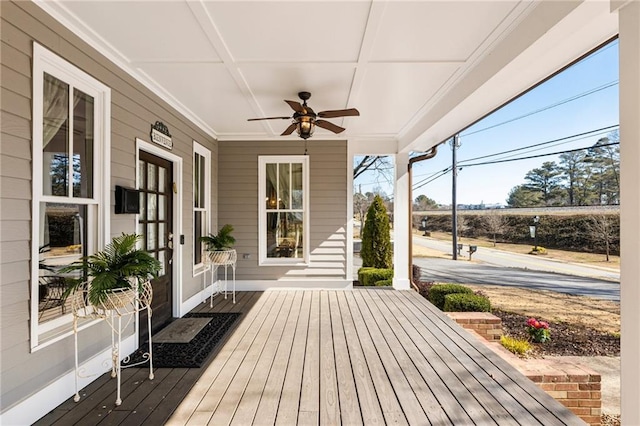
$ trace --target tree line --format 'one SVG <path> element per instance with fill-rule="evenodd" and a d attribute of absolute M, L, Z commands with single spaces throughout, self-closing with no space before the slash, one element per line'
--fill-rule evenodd
<path fill-rule="evenodd" d="M 588 149 L 565 152 L 559 156 L 559 164 L 553 161 L 545 162 L 540 167 L 529 171 L 525 176 L 525 183 L 512 188 L 508 194 L 507 203 L 509 207 L 568 206 L 613 205 L 619 204 L 620 198 L 620 167 L 619 134 L 617 130 L 610 133 Z"/>

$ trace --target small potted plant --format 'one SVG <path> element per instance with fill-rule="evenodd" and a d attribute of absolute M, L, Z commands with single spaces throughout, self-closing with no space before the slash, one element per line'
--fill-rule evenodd
<path fill-rule="evenodd" d="M 64 296 L 67 297 L 85 285 L 86 280 L 90 280 L 87 293 L 89 303 L 106 310 L 118 308 L 134 300 L 137 293 L 141 291 L 144 283 L 157 276 L 161 268 L 160 262 L 147 252 L 136 247 L 137 241 L 142 237 L 135 234 L 124 234 L 115 238 L 103 250 L 79 260 L 62 269 L 62 273 L 80 272 L 82 277 L 71 281 L 70 285 L 66 290 Z"/>
<path fill-rule="evenodd" d="M 231 234 L 234 230 L 233 226 L 229 224 L 225 224 L 219 231 L 217 234 L 210 234 L 207 236 L 203 236 L 199 239 L 205 244 L 205 249 L 207 252 L 205 255 L 213 264 L 229 264 L 235 262 L 235 251 L 231 248 L 236 241 L 234 237 Z"/>

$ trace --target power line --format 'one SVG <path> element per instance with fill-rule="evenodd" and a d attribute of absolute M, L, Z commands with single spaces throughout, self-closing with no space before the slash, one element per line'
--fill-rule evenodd
<path fill-rule="evenodd" d="M 584 147 L 576 149 L 561 151 L 551 153 L 541 154 L 530 156 L 515 158 L 499 160 L 489 161 L 480 163 L 468 164 L 463 167 L 468 167 L 484 165 L 495 164 L 507 162 L 523 160 L 527 159 L 538 158 L 547 156 L 558 155 L 566 153 L 577 152 L 589 149 L 595 147 L 593 146 Z M 597 145 L 597 147 L 604 147 L 614 145 L 619 145 L 619 142 L 611 142 L 613 143 L 603 144 Z"/>
<path fill-rule="evenodd" d="M 426 185 L 447 174 L 451 171 L 451 167 L 447 169 L 443 170 L 439 175 L 427 181 L 420 184 L 417 184 L 412 187 L 413 190 L 418 189 Z"/>
<path fill-rule="evenodd" d="M 571 97 L 530 112 L 496 124 L 480 129 L 474 131 L 461 134 L 461 136 L 468 136 L 498 127 L 536 114 L 556 107 L 581 98 L 617 85 L 620 80 L 615 80 L 603 85 Z"/>
<path fill-rule="evenodd" d="M 619 127 L 619 124 L 617 124 L 593 130 L 568 136 L 527 146 L 501 152 L 459 161 L 459 163 L 463 163 L 496 156 L 510 153 L 532 148 L 566 140 L 576 138 L 581 136 L 590 135 L 594 133 L 605 131 Z"/>

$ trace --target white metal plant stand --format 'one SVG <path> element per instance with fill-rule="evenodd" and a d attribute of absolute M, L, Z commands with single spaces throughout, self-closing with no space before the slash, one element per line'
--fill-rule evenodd
<path fill-rule="evenodd" d="M 111 352 L 111 377 L 117 379 L 117 392 L 115 404 L 121 406 L 121 369 L 137 366 L 149 362 L 149 379 L 154 379 L 152 356 L 151 320 L 152 313 L 151 304 L 153 295 L 151 283 L 146 281 L 139 292 L 132 289 L 122 289 L 114 290 L 98 307 L 88 303 L 88 290 L 84 289 L 75 291 L 70 297 L 73 314 L 73 322 L 75 353 L 75 384 L 76 392 L 74 398 L 75 403 L 80 400 L 78 378 L 87 377 L 92 375 L 84 375 L 84 369 L 79 369 L 78 354 L 78 321 L 82 319 L 98 319 L 105 320 L 111 328 L 112 345 Z M 136 313 L 147 309 L 147 324 L 149 333 L 148 352 L 143 354 L 143 361 L 128 365 L 122 367 L 122 362 L 128 364 L 129 356 L 122 358 L 120 351 L 122 340 L 122 332 L 134 319 Z"/>
<path fill-rule="evenodd" d="M 211 287 L 210 306 L 211 308 L 213 304 L 213 297 L 217 294 L 224 293 L 225 300 L 227 297 L 228 272 L 227 270 L 230 266 L 232 270 L 232 300 L 235 305 L 235 281 L 237 258 L 237 254 L 235 249 L 229 249 L 231 250 L 210 251 L 204 252 L 204 261 L 207 268 L 211 274 L 211 278 L 209 286 Z M 220 289 L 220 287 L 216 285 L 216 273 L 219 267 L 224 266 L 224 290 Z"/>

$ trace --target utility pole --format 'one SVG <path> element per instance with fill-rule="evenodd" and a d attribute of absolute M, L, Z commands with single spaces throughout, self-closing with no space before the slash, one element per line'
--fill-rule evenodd
<path fill-rule="evenodd" d="M 457 133 L 451 142 L 452 150 L 452 248 L 453 260 L 457 260 L 458 253 L 457 216 L 457 168 L 457 161 L 456 152 L 460 145 L 459 136 Z"/>

